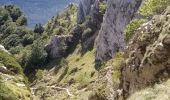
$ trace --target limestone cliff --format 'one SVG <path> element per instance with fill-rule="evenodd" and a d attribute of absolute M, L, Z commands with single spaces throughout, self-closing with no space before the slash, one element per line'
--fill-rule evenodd
<path fill-rule="evenodd" d="M 114 53 L 119 51 L 123 49 L 125 46 L 124 36 L 123 32 L 125 27 L 130 21 L 133 17 L 135 13 L 138 9 L 140 6 L 142 0 L 107 0 L 107 9 L 103 19 L 103 21 L 98 37 L 96 44 L 97 45 L 97 49 L 96 60 L 99 61 L 107 60 L 111 58 L 113 58 L 112 57 Z"/>
<path fill-rule="evenodd" d="M 80 0 L 78 11 L 77 20 L 78 23 L 82 23 L 84 21 L 86 16 L 90 15 L 90 12 L 95 1 L 96 0 Z"/>
<path fill-rule="evenodd" d="M 81 24 L 79 25 L 81 26 L 83 31 L 81 32 L 83 33 L 79 33 L 82 35 L 81 41 L 82 49 L 83 51 L 87 51 L 88 49 L 93 48 L 94 42 L 98 34 L 98 30 L 100 30 L 101 24 L 103 20 L 103 16 L 105 12 L 106 6 L 106 0 L 81 0 L 79 4 L 77 16 L 77 24 Z"/>

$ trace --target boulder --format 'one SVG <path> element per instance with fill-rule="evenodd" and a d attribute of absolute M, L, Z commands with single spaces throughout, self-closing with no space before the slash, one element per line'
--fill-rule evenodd
<path fill-rule="evenodd" d="M 61 57 L 65 55 L 67 47 L 67 42 L 70 41 L 71 41 L 71 37 L 73 36 L 69 35 L 57 35 L 55 36 L 54 36 L 50 43 L 45 47 L 47 48 L 45 48 L 48 54 L 48 57 L 52 59 L 60 58 Z"/>

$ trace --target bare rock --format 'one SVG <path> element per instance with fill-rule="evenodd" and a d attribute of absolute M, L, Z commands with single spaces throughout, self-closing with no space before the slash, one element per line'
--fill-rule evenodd
<path fill-rule="evenodd" d="M 56 35 L 46 47 L 46 50 L 48 54 L 48 57 L 52 59 L 59 58 L 65 55 L 65 54 L 67 47 L 67 42 L 70 41 L 70 40 L 72 36 L 70 35 Z"/>
<path fill-rule="evenodd" d="M 92 8 L 93 3 L 94 5 L 95 0 L 80 0 L 78 11 L 77 20 L 78 23 L 82 23 L 85 19 L 85 17 L 89 15 Z"/>
<path fill-rule="evenodd" d="M 154 16 L 152 20 L 150 22 L 146 23 L 138 29 L 136 33 L 128 47 L 127 52 L 131 52 L 128 55 L 126 62 L 123 67 L 122 72 L 122 85 L 124 93 L 124 97 L 126 98 L 127 97 L 133 93 L 148 86 L 152 85 L 156 83 L 160 83 L 163 80 L 167 79 L 170 74 L 170 62 L 169 64 L 170 58 L 169 48 L 170 44 L 170 38 L 169 29 L 170 19 L 166 13 L 164 15 Z"/>
<path fill-rule="evenodd" d="M 124 36 L 123 32 L 125 27 L 130 21 L 133 17 L 135 13 L 138 9 L 139 8 L 142 1 L 143 0 L 107 0 L 107 8 L 106 12 L 104 16 L 103 22 L 98 36 L 96 44 L 97 46 L 96 61 L 101 61 L 111 59 L 114 53 L 123 49 L 124 49 L 125 45 Z"/>

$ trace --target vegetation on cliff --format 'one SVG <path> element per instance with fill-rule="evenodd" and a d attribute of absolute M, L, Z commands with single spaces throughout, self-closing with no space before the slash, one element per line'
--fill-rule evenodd
<path fill-rule="evenodd" d="M 27 79 L 23 73 L 23 71 L 21 67 L 14 57 L 11 56 L 13 55 L 8 54 L 8 53 L 1 50 L 0 51 L 0 99 L 3 100 L 17 100 L 21 99 L 26 100 L 31 100 L 32 96 L 31 98 L 32 95 L 28 87 L 28 83 Z"/>
<path fill-rule="evenodd" d="M 140 8 L 128 22 L 131 21 L 126 27 L 123 35 L 123 32 L 117 32 L 116 30 L 120 28 L 121 24 L 125 25 L 122 21 L 124 17 L 119 20 L 111 19 L 120 13 L 113 12 L 116 14 L 111 13 L 116 5 L 111 5 L 111 0 L 102 0 L 91 2 L 91 5 L 88 0 L 83 2 L 90 5 L 82 6 L 81 11 L 86 10 L 90 12 L 86 15 L 81 23 L 77 23 L 78 15 L 76 14 L 81 14 L 78 10 L 77 6 L 73 4 L 68 5 L 62 12 L 50 19 L 46 25 L 36 24 L 34 29 L 27 28 L 27 20 L 22 11 L 17 7 L 13 5 L 1 6 L 0 9 L 0 42 L 9 52 L 0 51 L 0 99 L 5 100 L 29 100 L 33 99 L 37 100 L 42 99 L 57 100 L 102 100 L 123 99 L 136 100 L 138 96 L 142 99 L 152 99 L 159 98 L 162 96 L 169 98 L 169 52 L 168 53 L 169 47 L 169 8 L 165 11 L 170 1 L 168 0 L 144 0 Z M 117 45 L 118 44 L 111 43 L 116 39 L 120 42 L 118 38 L 113 38 L 111 33 L 115 30 L 118 34 L 122 33 L 121 35 L 124 36 L 127 43 L 127 48 L 118 49 L 114 49 Z M 96 52 L 104 52 L 103 49 L 110 51 L 103 55 L 110 59 L 99 64 L 95 59 L 96 57 Z M 105 15 L 104 22 L 107 22 L 108 26 L 103 30 L 104 23 L 103 22 L 103 17 Z M 117 29 L 109 28 L 109 25 L 113 26 L 115 22 L 117 26 Z M 102 38 L 98 36 L 103 34 L 108 31 L 108 34 Z M 97 49 L 96 43 L 104 48 Z M 30 88 L 28 85 L 29 83 L 24 74 L 26 74 L 30 82 Z M 111 52 L 113 48 L 115 53 Z M 86 8 L 90 6 L 90 10 Z M 163 11 L 164 15 L 160 15 Z M 155 16 L 155 14 L 159 14 L 159 16 Z M 120 8 L 115 10 L 120 11 Z M 108 46 L 102 46 L 106 44 Z"/>

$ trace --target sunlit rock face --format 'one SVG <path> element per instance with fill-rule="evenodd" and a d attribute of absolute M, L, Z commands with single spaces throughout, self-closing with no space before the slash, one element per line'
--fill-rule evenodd
<path fill-rule="evenodd" d="M 168 78 L 169 78 L 170 72 L 170 51 L 169 53 L 170 45 L 170 15 L 170 6 L 165 12 L 163 15 L 157 15 L 152 18 L 152 20 L 142 25 L 136 32 L 129 45 L 128 46 L 127 50 L 125 50 L 128 58 L 127 59 L 125 65 L 123 66 L 122 73 L 122 87 L 124 92 L 124 96 L 126 97 L 130 95 L 139 90 L 151 85 L 151 86 L 156 83 L 160 83 Z"/>
<path fill-rule="evenodd" d="M 133 17 L 135 13 L 138 9 L 141 4 L 142 0 L 107 0 L 107 9 L 103 19 L 103 22 L 98 36 L 96 44 L 97 45 L 96 60 L 97 61 L 102 61 L 106 60 L 111 59 L 114 53 L 119 51 L 123 49 L 125 46 L 124 36 L 123 32 L 125 27 L 130 21 Z"/>

